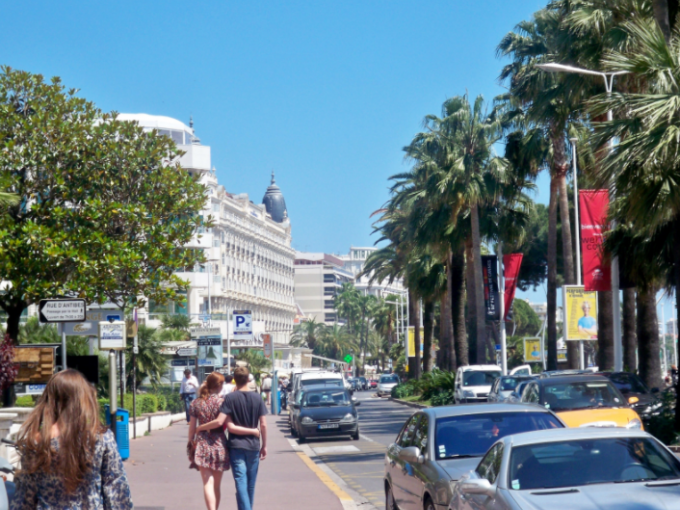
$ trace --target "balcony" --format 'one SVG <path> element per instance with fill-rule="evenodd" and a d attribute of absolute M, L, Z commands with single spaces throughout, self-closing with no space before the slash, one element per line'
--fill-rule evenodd
<path fill-rule="evenodd" d="M 192 238 L 186 246 L 188 248 L 213 248 L 213 233 L 197 233 L 192 236 Z"/>
<path fill-rule="evenodd" d="M 188 281 L 191 287 L 203 287 L 207 288 L 209 281 L 209 276 L 207 272 L 179 272 L 175 274 L 183 280 Z"/>
<path fill-rule="evenodd" d="M 211 170 L 211 154 L 209 146 L 197 145 L 183 145 L 178 145 L 178 148 L 186 153 L 185 155 L 180 158 L 180 165 L 186 169 Z"/>

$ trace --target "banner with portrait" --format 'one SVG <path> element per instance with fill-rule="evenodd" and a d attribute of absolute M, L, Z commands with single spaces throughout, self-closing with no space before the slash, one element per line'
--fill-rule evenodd
<path fill-rule="evenodd" d="M 583 286 L 563 285 L 564 299 L 564 306 L 565 340 L 571 341 L 592 340 L 597 340 L 597 292 L 593 291 L 586 291 Z"/>
<path fill-rule="evenodd" d="M 584 287 L 589 291 L 611 291 L 611 269 L 609 257 L 603 251 L 604 234 L 608 228 L 607 216 L 609 205 L 609 194 L 607 189 L 602 190 L 579 190 L 579 200 L 581 219 L 581 241 Z"/>

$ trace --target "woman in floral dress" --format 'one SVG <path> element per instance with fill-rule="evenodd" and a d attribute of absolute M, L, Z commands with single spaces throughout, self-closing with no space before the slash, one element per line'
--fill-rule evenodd
<path fill-rule="evenodd" d="M 16 492 L 11 504 L 11 510 L 131 510 L 133 506 L 128 483 L 112 432 L 104 428 L 100 421 L 98 404 L 95 390 L 80 373 L 74 370 L 65 370 L 52 376 L 35 408 L 20 429 L 17 446 L 22 457 L 21 468 L 16 477 Z"/>
<path fill-rule="evenodd" d="M 200 471 L 204 487 L 204 494 L 207 510 L 218 510 L 221 496 L 220 486 L 223 472 L 230 468 L 226 437 L 221 427 L 196 433 L 197 427 L 216 419 L 220 412 L 220 407 L 223 401 L 219 394 L 222 389 L 224 378 L 221 374 L 214 372 L 209 374 L 199 391 L 199 397 L 192 402 L 190 409 L 189 438 L 188 449 L 191 463 L 190 467 Z M 259 429 L 242 428 L 238 433 L 259 436 Z"/>

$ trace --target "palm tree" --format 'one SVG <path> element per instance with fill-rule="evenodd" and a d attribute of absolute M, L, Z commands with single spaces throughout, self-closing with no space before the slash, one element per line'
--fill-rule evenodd
<path fill-rule="evenodd" d="M 335 296 L 335 307 L 339 317 L 347 321 L 348 331 L 351 334 L 355 332 L 354 330 L 361 316 L 361 309 L 359 303 L 360 293 L 352 283 L 347 282 L 342 284 L 341 291 Z"/>
<path fill-rule="evenodd" d="M 359 347 L 355 342 L 345 327 L 336 323 L 331 326 L 326 326 L 322 335 L 319 339 L 319 347 L 321 352 L 326 356 L 332 359 L 339 360 L 351 352 L 358 352 Z"/>
<path fill-rule="evenodd" d="M 126 370 L 128 387 L 132 387 L 133 369 L 133 358 L 135 359 L 136 375 L 136 387 L 139 388 L 144 380 L 148 378 L 153 388 L 157 388 L 161 383 L 161 379 L 167 370 L 167 361 L 165 357 L 161 352 L 163 345 L 163 341 L 157 333 L 157 330 L 141 324 L 138 328 L 138 353 L 133 356 L 133 339 L 128 337 L 128 344 L 126 350 Z"/>
<path fill-rule="evenodd" d="M 306 347 L 314 351 L 316 349 L 319 338 L 324 334 L 325 324 L 316 322 L 315 318 L 312 319 L 302 322 L 294 327 L 291 339 L 291 345 L 295 347 Z"/>
<path fill-rule="evenodd" d="M 188 333 L 192 324 L 191 323 L 191 319 L 188 315 L 180 314 L 174 314 L 170 315 L 163 315 L 161 318 L 161 324 L 163 328 L 168 329 L 174 329 L 187 332 Z"/>

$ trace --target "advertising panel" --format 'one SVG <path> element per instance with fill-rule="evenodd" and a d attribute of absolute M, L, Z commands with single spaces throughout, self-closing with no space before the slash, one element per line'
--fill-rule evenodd
<path fill-rule="evenodd" d="M 46 383 L 54 373 L 55 357 L 54 349 L 50 347 L 44 348 L 21 347 L 15 349 L 14 362 L 18 367 L 18 373 L 14 381 L 18 383 Z"/>
<path fill-rule="evenodd" d="M 262 335 L 263 343 L 263 351 L 265 358 L 270 359 L 272 355 L 272 338 L 270 334 L 264 334 Z"/>
<path fill-rule="evenodd" d="M 572 286 L 564 285 L 564 300 L 565 338 L 568 341 L 585 340 L 597 340 L 597 292 L 593 291 L 586 291 L 583 286 Z"/>
<path fill-rule="evenodd" d="M 503 256 L 503 263 L 505 283 L 504 304 L 504 320 L 506 319 L 511 308 L 515 293 L 521 265 L 523 258 L 523 254 L 519 253 L 517 254 L 508 254 Z"/>
<path fill-rule="evenodd" d="M 581 219 L 581 240 L 583 267 L 583 279 L 585 290 L 592 291 L 611 291 L 611 272 L 610 261 L 604 255 L 603 249 L 604 233 L 608 228 L 607 218 L 609 203 L 609 197 L 608 190 L 580 190 L 579 195 L 579 200 Z"/>
<path fill-rule="evenodd" d="M 541 339 L 538 337 L 526 337 L 523 339 L 524 345 L 524 362 L 542 362 L 543 360 L 541 345 Z"/>
<path fill-rule="evenodd" d="M 415 330 L 413 326 L 408 326 L 408 357 L 416 357 L 415 344 Z M 423 351 L 422 335 L 423 333 L 421 329 L 421 340 L 420 345 L 421 357 L 422 359 Z"/>
<path fill-rule="evenodd" d="M 207 366 L 217 368 L 223 366 L 223 347 L 221 331 L 219 328 L 190 328 L 191 338 L 195 340 L 197 344 L 197 350 L 198 366 Z"/>
<path fill-rule="evenodd" d="M 498 259 L 496 255 L 484 255 L 482 258 L 482 265 L 484 289 L 485 309 L 485 319 L 488 321 L 496 321 L 500 320 L 500 311 L 498 279 Z"/>
<path fill-rule="evenodd" d="M 101 351 L 110 350 L 124 350 L 126 347 L 126 323 L 123 321 L 116 321 L 112 322 L 99 322 L 99 348 Z"/>

